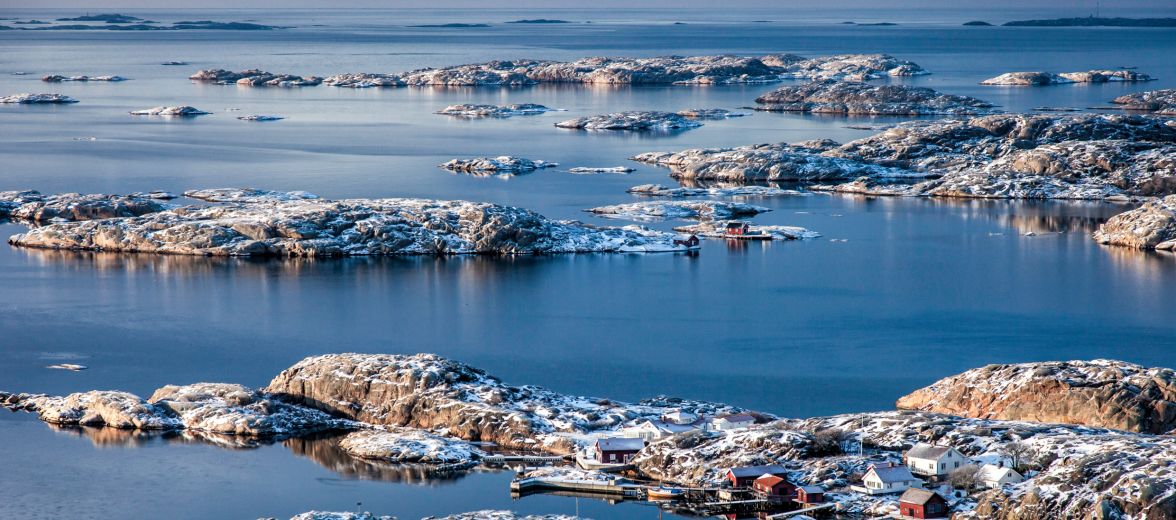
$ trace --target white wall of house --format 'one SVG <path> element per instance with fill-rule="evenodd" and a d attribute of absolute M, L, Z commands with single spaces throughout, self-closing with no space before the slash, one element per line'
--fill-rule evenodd
<path fill-rule="evenodd" d="M 913 457 L 908 457 L 907 463 L 912 472 L 919 475 L 938 476 L 945 476 L 962 467 L 971 464 L 970 460 L 955 449 L 951 449 L 943 454 L 937 459 L 928 459 Z"/>

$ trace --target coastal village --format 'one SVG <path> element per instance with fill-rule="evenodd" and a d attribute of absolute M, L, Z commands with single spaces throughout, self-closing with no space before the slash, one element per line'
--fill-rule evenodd
<path fill-rule="evenodd" d="M 885 517 L 918 519 L 949 518 L 954 510 L 972 508 L 972 493 L 1020 483 L 1036 474 L 1019 458 L 1024 455 L 1011 449 L 1006 457 L 995 460 L 974 460 L 951 446 L 919 442 L 895 460 L 892 452 L 865 449 L 862 439 L 838 438 L 838 449 L 873 460 L 850 486 L 828 487 L 819 483 L 804 482 L 791 470 L 780 464 L 738 466 L 726 468 L 723 482 L 714 487 L 690 487 L 644 481 L 635 474 L 632 460 L 649 443 L 680 434 L 732 431 L 753 427 L 764 417 L 751 413 L 733 413 L 710 416 L 674 410 L 654 420 L 647 420 L 607 435 L 590 438 L 587 445 L 575 453 L 573 466 L 593 474 L 528 470 L 528 464 L 565 464 L 569 461 L 554 457 L 500 457 L 495 462 L 520 461 L 518 477 L 511 484 L 511 492 L 518 497 L 540 492 L 610 500 L 646 500 L 672 512 L 732 519 L 812 519 L 845 517 L 850 502 L 873 501 L 875 510 L 894 509 Z"/>

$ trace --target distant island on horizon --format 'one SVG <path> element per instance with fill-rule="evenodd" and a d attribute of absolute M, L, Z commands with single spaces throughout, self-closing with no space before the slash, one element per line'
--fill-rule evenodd
<path fill-rule="evenodd" d="M 1176 27 L 1176 18 L 1135 18 L 1113 17 L 1090 17 L 1046 19 L 1012 21 L 1001 24 L 1005 26 L 1038 27 Z M 968 23 L 972 25 L 980 25 L 974 22 Z"/>

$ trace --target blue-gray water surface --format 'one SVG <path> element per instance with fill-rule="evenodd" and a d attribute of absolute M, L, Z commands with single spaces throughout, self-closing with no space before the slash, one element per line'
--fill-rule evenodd
<path fill-rule="evenodd" d="M 699 255 L 592 255 L 532 257 L 373 258 L 271 261 L 56 252 L 0 247 L 0 389 L 58 394 L 91 389 L 119 389 L 147 395 L 161 385 L 220 380 L 258 386 L 304 356 L 332 352 L 438 353 L 485 369 L 511 383 L 537 384 L 563 392 L 632 400 L 662 394 L 721 401 L 791 417 L 891 408 L 896 397 L 938 378 L 984 364 L 1056 359 L 1109 358 L 1176 368 L 1175 256 L 1096 246 L 1089 237 L 1095 226 L 1127 206 L 1098 203 L 883 199 L 816 195 L 751 200 L 774 209 L 755 222 L 804 226 L 823 235 L 808 241 L 761 244 L 706 242 Z M 583 208 L 635 200 L 624 189 L 640 183 L 672 183 L 665 171 L 626 160 L 639 152 L 824 138 L 849 141 L 898 120 L 755 114 L 672 135 L 597 134 L 555 129 L 553 122 L 582 115 L 637 109 L 740 108 L 771 86 L 337 89 L 244 88 L 190 83 L 186 77 L 198 68 L 251 68 L 302 74 L 395 71 L 513 57 L 572 59 L 592 55 L 884 52 L 917 62 L 935 74 L 896 80 L 990 100 L 1013 112 L 1042 107 L 1103 107 L 1121 93 L 1176 86 L 1176 31 L 1170 29 L 961 27 L 959 23 L 1071 15 L 1058 11 L 993 12 L 940 10 L 917 11 L 559 10 L 126 11 L 152 20 L 252 20 L 295 28 L 261 32 L 0 31 L 0 94 L 59 91 L 82 101 L 69 107 L 0 106 L 0 189 L 107 193 L 237 186 L 309 191 L 328 198 L 411 196 L 496 202 L 596 224 L 626 224 L 587 215 Z M 29 416 L 4 413 L 0 415 L 0 518 L 253 518 L 316 509 L 366 509 L 407 518 L 485 508 L 581 514 L 595 518 L 653 518 L 654 508 L 557 497 L 509 498 L 509 473 L 474 473 L 452 481 L 421 480 L 402 469 L 354 463 L 322 438 L 232 451 L 186 439 L 97 430 L 55 430 Z M 505 179 L 453 175 L 435 166 L 454 157 L 506 154 L 559 162 L 563 167 L 631 165 L 632 175 L 573 175 L 557 169 Z M 1012 88 L 979 86 L 978 81 L 1010 70 L 1074 71 L 1131 66 L 1160 79 L 1151 83 Z M 447 104 L 535 102 L 567 110 L 539 116 L 470 121 L 432 114 Z M 134 118 L 127 110 L 186 103 L 215 114 L 189 120 Z M 132 79 L 121 83 L 41 83 L 43 74 L 118 74 Z M 78 12 L 7 9 L 2 17 L 54 19 Z M 503 21 L 542 17 L 592 23 L 504 26 Z M 490 28 L 442 29 L 405 26 L 449 22 L 492 23 Z M 252 113 L 283 115 L 284 121 L 246 124 L 234 116 Z M 61 359 L 91 367 L 78 373 L 44 369 Z M 848 26 L 844 20 L 899 22 L 897 27 Z M 23 226 L 3 223 L 0 235 L 18 233 Z M 1173 16 L 1172 12 L 1110 14 Z"/>

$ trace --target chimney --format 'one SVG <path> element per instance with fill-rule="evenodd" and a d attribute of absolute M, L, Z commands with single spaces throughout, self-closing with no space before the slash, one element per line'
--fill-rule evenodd
<path fill-rule="evenodd" d="M 895 465 L 893 461 L 889 462 L 888 463 L 888 467 L 892 468 L 896 466 Z"/>
<path fill-rule="evenodd" d="M 999 469 L 1004 467 L 1004 461 L 1002 460 L 1000 460 L 998 464 Z"/>

